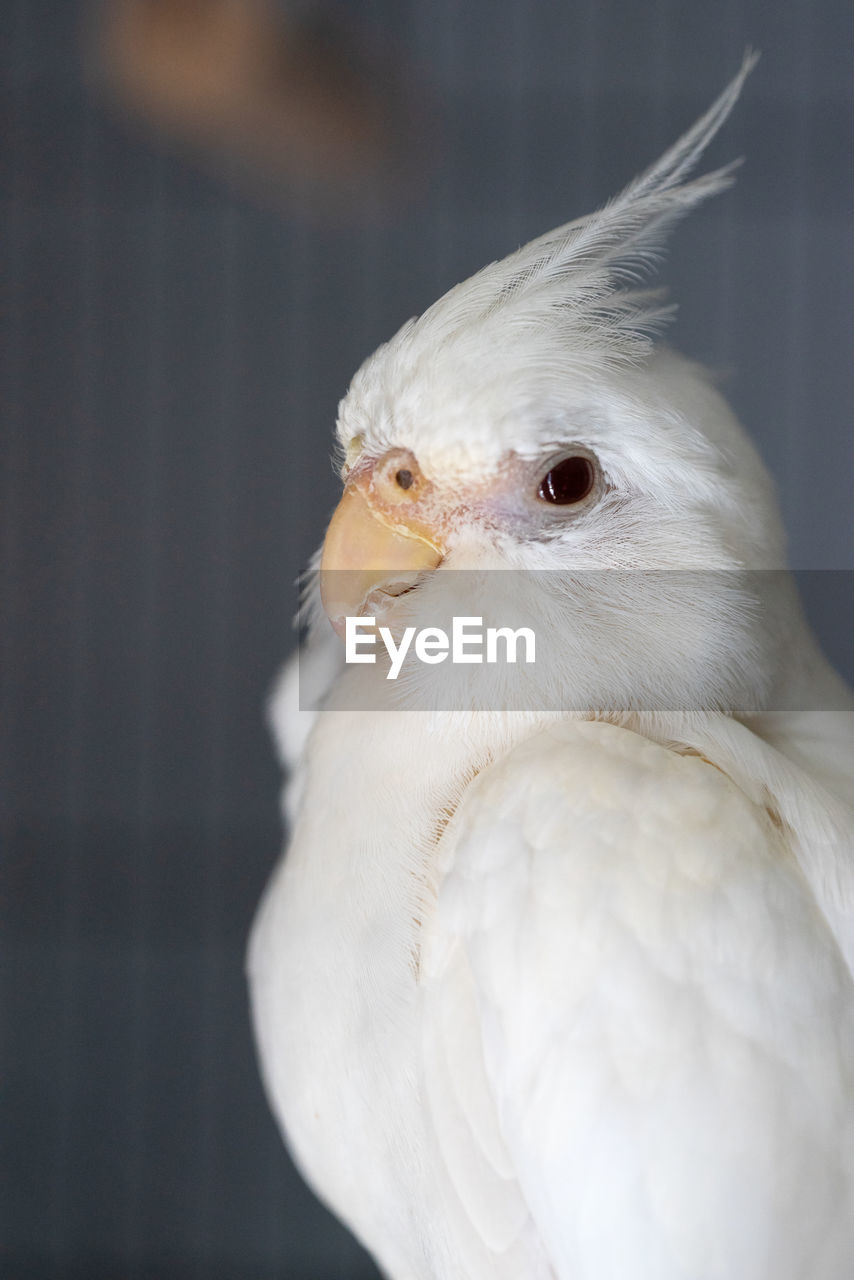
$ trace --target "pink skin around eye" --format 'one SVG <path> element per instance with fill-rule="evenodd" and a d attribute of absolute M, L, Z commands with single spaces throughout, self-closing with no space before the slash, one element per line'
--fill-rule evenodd
<path fill-rule="evenodd" d="M 378 458 L 362 454 L 347 475 L 347 487 L 360 487 L 372 506 L 393 527 L 400 517 L 416 528 L 431 531 L 438 541 L 450 544 L 460 527 L 474 524 L 493 534 L 508 533 L 524 536 L 534 535 L 563 511 L 560 503 L 550 502 L 539 496 L 540 487 L 549 471 L 549 462 L 542 457 L 524 458 L 513 452 L 506 453 L 491 471 L 484 475 L 468 475 L 451 484 L 436 485 L 421 467 L 415 454 L 405 448 L 393 448 Z M 554 470 L 570 458 L 586 458 L 584 453 L 572 454 L 570 445 L 562 456 L 555 450 Z"/>

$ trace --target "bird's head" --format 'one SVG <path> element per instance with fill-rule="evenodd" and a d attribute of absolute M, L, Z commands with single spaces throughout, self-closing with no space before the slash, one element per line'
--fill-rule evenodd
<path fill-rule="evenodd" d="M 344 616 L 383 609 L 393 614 L 400 591 L 425 582 L 433 570 L 549 571 L 572 578 L 573 591 L 551 593 L 549 622 L 601 653 L 604 629 L 614 636 L 614 601 L 597 611 L 605 571 L 620 570 L 625 622 L 637 655 L 637 637 L 680 628 L 646 578 L 635 599 L 625 576 L 633 571 L 732 570 L 781 566 L 782 536 L 770 482 L 748 440 L 703 372 L 654 341 L 669 312 L 659 293 L 637 287 L 674 221 L 731 181 L 732 167 L 686 181 L 687 176 L 737 98 L 753 59 L 747 58 L 738 76 L 709 110 L 670 151 L 600 212 L 552 231 L 456 287 L 379 349 L 358 371 L 340 407 L 338 426 L 344 493 L 327 532 L 320 569 L 325 611 L 338 628 Z M 711 693 L 716 697 L 737 666 L 739 687 L 756 656 L 743 635 L 733 635 Z M 719 604 L 710 605 L 703 626 L 720 630 Z M 593 571 L 580 609 L 580 574 Z M 668 678 L 662 669 L 653 678 L 658 686 Z M 561 600 L 573 618 L 561 618 Z"/>

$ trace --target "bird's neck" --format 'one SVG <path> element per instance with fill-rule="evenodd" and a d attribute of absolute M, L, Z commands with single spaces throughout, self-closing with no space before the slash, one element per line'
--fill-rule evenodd
<path fill-rule="evenodd" d="M 383 711 L 325 711 L 318 717 L 308 749 L 306 787 L 287 862 L 291 872 L 308 894 L 329 897 L 329 912 L 368 917 L 399 935 L 402 921 L 420 920 L 440 872 L 442 837 L 468 786 L 482 769 L 553 717 L 521 714 Z"/>

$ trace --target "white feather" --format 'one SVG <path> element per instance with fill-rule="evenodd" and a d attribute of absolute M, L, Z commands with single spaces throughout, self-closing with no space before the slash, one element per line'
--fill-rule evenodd
<path fill-rule="evenodd" d="M 599 213 L 557 229 L 452 290 L 363 365 L 340 408 L 339 444 L 368 465 L 392 446 L 409 449 L 455 519 L 443 567 L 396 606 L 401 620 L 441 600 L 451 570 L 549 570 L 554 590 L 522 593 L 538 626 L 562 641 L 549 677 L 556 710 L 457 712 L 400 710 L 424 695 L 418 679 L 390 686 L 379 668 L 346 669 L 319 621 L 302 654 L 304 682 L 285 678 L 272 711 L 283 757 L 295 771 L 292 842 L 257 914 L 249 955 L 254 1020 L 268 1096 L 304 1175 L 397 1280 L 848 1280 L 854 1271 L 854 699 L 818 652 L 785 569 L 782 530 L 768 475 L 723 401 L 696 367 L 652 342 L 664 313 L 659 297 L 630 287 L 649 267 L 674 221 L 731 180 L 731 167 L 694 179 L 688 176 L 737 99 L 752 57 L 722 96 L 671 150 Z M 524 493 L 539 460 L 575 444 L 597 456 L 603 493 L 579 518 L 550 523 Z M 649 571 L 688 569 L 675 587 L 653 591 Z M 480 496 L 493 476 L 503 477 L 500 503 Z M 725 575 L 727 590 L 710 592 L 708 572 Z"/>
<path fill-rule="evenodd" d="M 450 1092 L 479 1071 L 485 1075 L 517 1182 L 556 1276 L 633 1276 L 641 1280 L 727 1280 L 739 1276 L 840 1280 L 854 1257 L 854 1124 L 850 1095 L 854 1026 L 851 980 L 828 931 L 819 929 L 787 841 L 764 807 L 698 757 L 670 752 L 625 729 L 597 723 L 566 723 L 526 741 L 473 783 L 448 835 L 454 849 L 424 944 L 425 1084 L 432 1115 L 447 1110 Z M 455 1130 L 455 1142 L 436 1129 L 442 1164 L 461 1182 L 484 1141 L 474 1121 Z M 456 1022 L 480 1027 L 480 1054 L 465 1037 L 445 1034 L 433 1006 L 454 1006 Z M 480 1226 L 484 1255 L 478 1277 L 501 1273 L 488 1251 L 502 1252 L 487 1223 Z M 498 1194 L 491 1205 L 498 1222 L 510 1222 Z M 433 1070 L 438 1037 L 446 1060 L 442 1073 Z"/>

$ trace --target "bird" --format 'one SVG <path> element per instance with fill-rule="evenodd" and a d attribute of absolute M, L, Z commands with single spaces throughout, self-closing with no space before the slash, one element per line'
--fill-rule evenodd
<path fill-rule="evenodd" d="M 670 304 L 648 281 L 674 223 L 734 181 L 734 165 L 696 176 L 700 158 L 736 103 L 756 56 L 750 53 L 721 96 L 662 157 L 595 213 L 554 229 L 454 287 L 365 361 L 340 404 L 336 432 L 344 491 L 307 578 L 304 645 L 278 681 L 269 712 L 288 779 L 283 798 L 291 839 L 257 910 L 247 956 L 253 1024 L 265 1093 L 306 1182 L 395 1280 L 851 1280 L 854 1265 L 854 695 L 825 658 L 802 612 L 770 475 L 709 374 L 665 343 Z M 459 608 L 480 620 L 525 619 L 547 653 L 534 667 L 404 663 L 396 680 L 379 645 L 355 664 L 343 644 L 349 617 L 399 640 L 409 624 L 449 618 Z"/>

